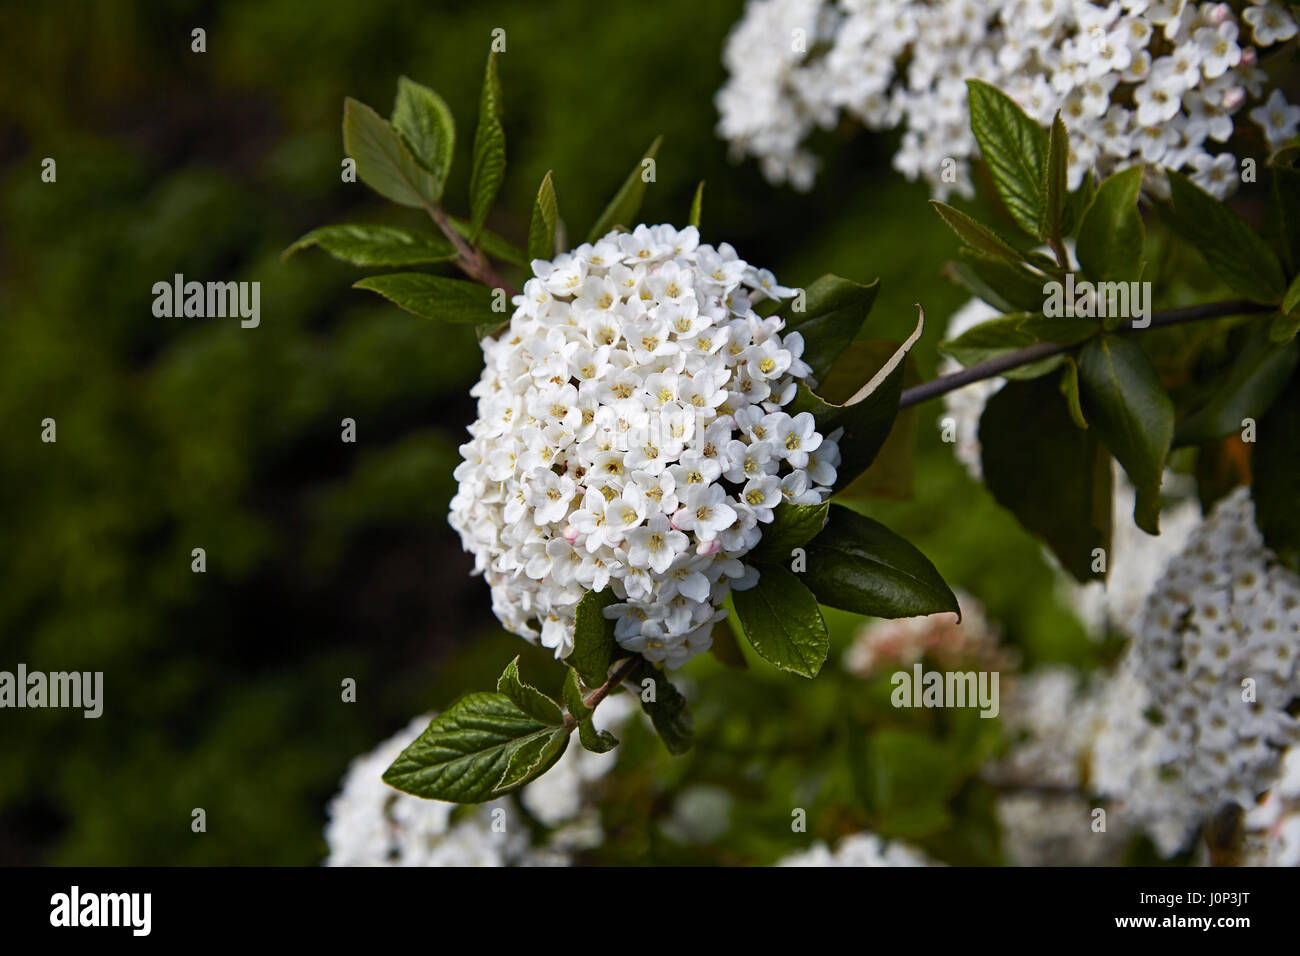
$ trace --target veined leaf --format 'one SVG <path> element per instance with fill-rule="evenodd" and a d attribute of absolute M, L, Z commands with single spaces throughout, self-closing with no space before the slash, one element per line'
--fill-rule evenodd
<path fill-rule="evenodd" d="M 453 156 L 455 132 L 451 111 L 441 97 L 431 89 L 414 82 L 405 77 L 400 77 L 391 120 L 392 127 L 418 163 L 428 172 L 431 185 L 430 199 L 436 203 L 441 197 Z"/>
<path fill-rule="evenodd" d="M 556 232 L 558 213 L 557 201 L 552 181 L 552 173 L 548 171 L 541 184 L 535 203 L 529 230 L 528 247 L 529 260 L 543 259 L 550 260 L 556 255 Z"/>
<path fill-rule="evenodd" d="M 733 590 L 732 600 L 746 637 L 759 655 L 779 669 L 810 678 L 817 675 L 829 651 L 829 634 L 814 595 L 795 574 L 780 565 L 763 565 L 759 570 L 761 579 L 755 587 L 743 591 Z"/>
<path fill-rule="evenodd" d="M 518 668 L 519 656 L 517 655 L 506 668 L 498 680 L 497 691 L 506 695 L 524 712 L 535 719 L 547 724 L 560 725 L 564 720 L 562 711 L 556 702 L 531 685 L 524 682 L 520 676 Z"/>
<path fill-rule="evenodd" d="M 503 181 L 506 162 L 505 136 L 501 120 L 501 92 L 495 51 L 491 51 L 488 56 L 481 95 L 479 117 L 473 147 L 473 156 L 470 186 L 471 213 L 470 222 L 470 238 L 477 239 Z"/>
<path fill-rule="evenodd" d="M 343 133 L 345 152 L 355 161 L 358 178 L 385 198 L 405 206 L 423 207 L 436 201 L 441 191 L 434 177 L 420 165 L 407 146 L 390 125 L 371 108 L 349 97 L 344 104 Z"/>
<path fill-rule="evenodd" d="M 395 273 L 368 277 L 357 282 L 353 287 L 375 291 L 405 310 L 419 316 L 456 324 L 477 324 L 500 321 L 492 311 L 493 290 L 477 283 L 421 273 Z"/>
<path fill-rule="evenodd" d="M 802 359 L 812 367 L 812 377 L 819 381 L 824 378 L 834 362 L 856 338 L 872 308 L 879 286 L 878 280 L 866 285 L 829 274 L 818 278 L 806 291 L 805 309 L 801 312 L 790 309 L 785 317 L 785 334 L 798 331 L 805 341 Z"/>
<path fill-rule="evenodd" d="M 959 610 L 956 597 L 933 565 L 918 549 L 880 523 L 835 504 L 825 529 L 807 545 L 807 571 L 801 577 L 820 603 L 861 614 L 887 618 L 896 618 Z"/>
<path fill-rule="evenodd" d="M 614 636 L 614 622 L 603 617 L 603 609 L 618 601 L 612 590 L 607 588 L 599 592 L 587 591 L 577 606 L 573 649 L 566 660 L 588 686 L 597 687 L 605 683 L 617 646 Z"/>
<path fill-rule="evenodd" d="M 1174 430 L 1173 404 L 1142 349 L 1133 341 L 1117 336 L 1103 336 L 1089 342 L 1079 354 L 1078 364 L 1083 393 L 1083 412 L 1103 442 L 1124 468 L 1136 490 L 1135 522 L 1148 534 L 1158 534 L 1159 492 Z"/>
<path fill-rule="evenodd" d="M 1076 252 L 1079 262 L 1088 278 L 1095 281 L 1136 281 L 1142 273 L 1145 232 L 1137 202 L 1144 167 L 1138 165 L 1111 175 L 1101 183 L 1080 224 Z"/>
<path fill-rule="evenodd" d="M 1030 235 L 1038 235 L 1046 203 L 1044 171 L 1048 149 L 1048 134 L 1012 100 L 993 86 L 978 80 L 967 80 L 968 100 L 971 117 L 971 127 L 1000 198 L 1014 220 Z"/>
<path fill-rule="evenodd" d="M 336 258 L 353 265 L 364 267 L 387 267 L 413 265 L 443 261 L 455 258 L 457 251 L 450 241 L 440 234 L 416 231 L 382 225 L 346 224 L 321 227 L 306 234 L 286 249 L 282 255 L 282 260 L 305 247 L 318 246 Z"/>

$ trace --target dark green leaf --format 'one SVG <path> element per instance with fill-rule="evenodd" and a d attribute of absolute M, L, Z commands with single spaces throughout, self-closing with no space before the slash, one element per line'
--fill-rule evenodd
<path fill-rule="evenodd" d="M 547 724 L 558 725 L 563 723 L 563 714 L 557 702 L 530 685 L 522 681 L 518 670 L 519 656 L 516 656 L 502 673 L 497 684 L 497 691 L 506 695 L 524 712 L 535 719 Z"/>
<path fill-rule="evenodd" d="M 837 505 L 832 507 L 827 527 L 807 547 L 807 571 L 803 576 L 804 581 L 820 603 L 861 614 L 887 618 L 896 618 L 959 610 L 956 597 L 930 561 L 910 543 L 878 522 Z"/>
<path fill-rule="evenodd" d="M 981 461 L 986 484 L 999 504 L 1011 511 L 1028 531 L 1046 542 L 1063 566 L 1080 582 L 1092 579 L 1093 549 L 1110 547 L 1112 497 L 1111 459 L 1097 441 L 1094 429 L 1080 430 L 1075 425 L 1057 383 L 1046 377 L 1027 382 L 1009 382 L 988 401 L 980 422 Z"/>
<path fill-rule="evenodd" d="M 1041 312 L 1045 301 L 1044 285 L 1052 279 L 1021 264 L 1013 264 L 987 258 L 967 249 L 960 249 L 958 255 L 965 270 L 959 267 L 956 271 L 959 279 L 969 282 L 972 277 L 979 286 L 968 286 L 978 295 L 1002 311 L 1012 310 L 1027 313 Z M 986 297 L 985 292 L 992 292 L 993 298 Z"/>
<path fill-rule="evenodd" d="M 390 226 L 378 225 L 347 224 L 322 227 L 312 231 L 302 237 L 284 251 L 283 259 L 302 249 L 317 245 L 336 258 L 354 265 L 364 267 L 381 267 L 403 266 L 443 261 L 455 258 L 456 248 L 443 235 L 429 232 L 418 232 Z"/>
<path fill-rule="evenodd" d="M 818 279 L 806 290 L 805 310 L 801 312 L 791 308 L 785 318 L 785 335 L 797 330 L 804 339 L 803 360 L 811 366 L 813 379 L 819 381 L 824 378 L 834 362 L 855 339 L 872 308 L 879 286 L 878 280 L 866 286 L 828 273 Z"/>
<path fill-rule="evenodd" d="M 492 310 L 493 290 L 477 283 L 421 273 L 395 273 L 368 277 L 357 282 L 353 287 L 377 292 L 407 311 L 422 317 L 457 324 L 475 324 L 498 321 Z"/>
<path fill-rule="evenodd" d="M 498 796 L 496 789 L 515 750 L 531 740 L 550 734 L 553 729 L 524 713 L 506 695 L 499 693 L 473 693 L 462 698 L 444 713 L 434 718 L 427 729 L 405 749 L 384 774 L 385 783 L 419 797 L 462 803 L 478 803 Z"/>
<path fill-rule="evenodd" d="M 959 237 L 976 251 L 998 259 L 1002 259 L 1012 262 L 1020 262 L 1022 258 L 1021 254 L 989 228 L 956 209 L 936 200 L 930 200 L 931 204 L 948 225 Z"/>
<path fill-rule="evenodd" d="M 1290 380 L 1300 355 L 1300 343 L 1292 341 L 1284 346 L 1271 342 L 1266 327 L 1255 325 L 1243 348 L 1234 359 L 1213 397 L 1178 426 L 1174 441 L 1175 445 L 1201 444 L 1240 431 L 1246 418 L 1258 419 L 1274 402 Z"/>
<path fill-rule="evenodd" d="M 1068 132 L 1058 110 L 1050 129 L 1043 175 L 1044 202 L 1037 235 L 1046 242 L 1060 241 L 1062 233 L 1062 223 L 1068 192 L 1067 177 L 1069 149 Z"/>
<path fill-rule="evenodd" d="M 1293 570 L 1300 572 L 1300 472 L 1297 466 L 1297 451 L 1300 447 L 1300 375 L 1293 377 L 1287 389 L 1259 421 L 1252 459 L 1253 481 L 1251 491 L 1256 513 L 1256 523 L 1264 537 L 1265 543 L 1276 552 L 1280 560 Z"/>
<path fill-rule="evenodd" d="M 810 678 L 817 675 L 829 651 L 829 635 L 815 597 L 795 574 L 780 565 L 764 565 L 759 568 L 760 578 L 758 585 L 744 591 L 733 590 L 732 599 L 744 632 L 754 650 L 764 659 L 779 669 Z"/>
<path fill-rule="evenodd" d="M 1180 173 L 1170 170 L 1166 172 L 1170 183 L 1172 207 L 1171 224 L 1176 231 L 1200 251 L 1210 266 L 1234 292 L 1252 301 L 1267 304 L 1281 303 L 1287 287 L 1280 264 L 1274 254 L 1253 228 L 1228 206 L 1211 196 Z"/>
<path fill-rule="evenodd" d="M 478 122 L 473 147 L 473 156 L 470 186 L 471 210 L 471 239 L 476 238 L 485 221 L 502 183 L 506 164 L 505 136 L 501 121 L 501 95 L 495 50 L 488 55 L 481 95 Z"/>
<path fill-rule="evenodd" d="M 698 186 L 693 198 L 690 210 L 689 219 L 689 225 L 700 229 L 702 209 L 702 200 L 705 182 L 701 181 Z"/>
<path fill-rule="evenodd" d="M 774 510 L 772 523 L 762 527 L 762 537 L 758 545 L 747 554 L 746 561 L 752 563 L 787 563 L 792 550 L 805 544 L 819 533 L 825 525 L 829 509 L 829 502 L 804 505 L 783 501 Z"/>
<path fill-rule="evenodd" d="M 596 730 L 593 718 L 589 717 L 582 720 L 579 725 L 579 736 L 581 744 L 586 750 L 596 753 L 606 753 L 618 745 L 619 741 L 613 734 L 606 730 Z"/>
<path fill-rule="evenodd" d="M 675 755 L 685 753 L 691 746 L 694 731 L 692 719 L 687 709 L 686 698 L 671 684 L 663 670 L 641 658 L 629 676 L 633 692 L 638 695 L 641 705 L 667 749 Z M 654 700 L 647 700 L 647 681 L 652 681 Z"/>
<path fill-rule="evenodd" d="M 717 622 L 712 629 L 710 651 L 718 660 L 729 667 L 740 669 L 747 669 L 748 664 L 737 640 L 731 623 L 732 615 Z"/>
<path fill-rule="evenodd" d="M 1122 464 L 1136 490 L 1135 522 L 1148 534 L 1158 534 L 1159 492 L 1173 435 L 1174 417 L 1173 405 L 1144 352 L 1134 341 L 1118 336 L 1105 336 L 1090 341 L 1079 354 L 1078 361 L 1085 415 L 1109 450 Z"/>
<path fill-rule="evenodd" d="M 1076 255 L 1085 274 L 1093 281 L 1136 281 L 1142 273 L 1145 230 L 1137 203 L 1144 166 L 1138 165 L 1109 176 L 1100 185 L 1080 224 L 1076 249 Z"/>
<path fill-rule="evenodd" d="M 1040 314 L 1029 316 L 1020 320 L 1019 328 L 1030 335 L 1034 340 L 1072 346 L 1097 334 L 1100 328 L 1096 320 L 1082 317 L 1064 317 L 1051 318 Z"/>
<path fill-rule="evenodd" d="M 599 592 L 587 591 L 579 603 L 576 613 L 573 649 L 566 661 L 577 673 L 587 685 L 594 688 L 604 684 L 608 676 L 608 671 L 617 647 L 614 635 L 615 622 L 604 617 L 603 610 L 611 604 L 618 603 L 618 599 L 609 588 Z"/>
<path fill-rule="evenodd" d="M 971 117 L 971 127 L 1000 198 L 1014 220 L 1029 234 L 1037 236 L 1045 207 L 1044 170 L 1048 148 L 1048 134 L 1012 100 L 997 89 L 979 80 L 967 80 L 968 100 Z"/>
<path fill-rule="evenodd" d="M 400 77 L 391 120 L 392 127 L 416 160 L 429 174 L 432 190 L 428 198 L 435 202 L 440 199 L 452 161 L 455 133 L 452 115 L 447 105 L 436 92 L 405 77 Z"/>
<path fill-rule="evenodd" d="M 615 227 L 620 225 L 629 228 L 636 225 L 636 221 L 648 182 L 643 178 L 646 160 L 653 161 L 662 142 L 662 135 L 655 139 L 609 203 L 591 230 L 586 241 L 594 243 Z"/>

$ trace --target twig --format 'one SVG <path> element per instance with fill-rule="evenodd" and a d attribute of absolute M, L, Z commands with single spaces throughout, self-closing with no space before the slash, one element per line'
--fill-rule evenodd
<path fill-rule="evenodd" d="M 904 390 L 900 400 L 900 408 L 911 407 L 978 381 L 996 377 L 1010 370 L 1079 348 L 1084 343 L 1064 344 L 1041 342 Z M 1246 300 L 1231 300 L 1222 302 L 1179 308 L 1154 314 L 1148 326 L 1136 327 L 1128 320 L 1116 330 L 1122 332 L 1133 332 L 1215 318 L 1275 312 L 1277 307 L 1250 302 Z"/>

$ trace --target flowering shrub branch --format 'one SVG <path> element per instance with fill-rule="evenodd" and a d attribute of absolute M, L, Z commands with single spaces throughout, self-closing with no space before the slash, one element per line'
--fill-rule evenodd
<path fill-rule="evenodd" d="M 603 753 L 618 743 L 591 718 L 604 698 L 628 684 L 671 753 L 690 747 L 693 729 L 685 700 L 664 672 L 729 639 L 731 609 L 755 654 L 782 671 L 816 677 L 830 649 L 822 605 L 887 619 L 959 611 L 957 598 L 927 557 L 884 525 L 839 504 L 878 457 L 902 409 L 996 375 L 1013 379 L 987 404 L 982 468 L 991 491 L 1082 582 L 1099 576 L 1094 555 L 1110 547 L 1111 460 L 1119 460 L 1136 489 L 1134 521 L 1149 534 L 1158 534 L 1161 478 L 1173 446 L 1215 439 L 1271 409 L 1295 367 L 1300 284 L 1290 254 L 1280 259 L 1236 213 L 1178 173 L 1168 170 L 1169 197 L 1155 207 L 1174 232 L 1199 252 L 1238 299 L 1153 312 L 1143 282 L 1142 166 L 1121 169 L 1100 181 L 1080 170 L 1060 114 L 1046 131 L 1005 94 L 980 81 L 969 81 L 970 127 L 1012 231 L 1006 235 L 941 202 L 934 208 L 966 245 L 951 273 L 1002 313 L 943 346 L 965 369 L 904 390 L 905 361 L 925 322 L 901 346 L 860 339 L 877 290 L 831 274 L 797 291 L 739 258 L 730 245 L 699 242 L 700 192 L 685 227 L 635 225 L 659 142 L 655 140 L 578 247 L 565 249 L 551 173 L 540 184 L 524 249 L 483 229 L 506 168 L 495 60 L 489 56 L 475 137 L 469 218 L 449 216 L 441 200 L 455 135 L 451 111 L 435 92 L 402 78 L 390 120 L 352 99 L 344 107 L 344 143 L 361 179 L 390 200 L 427 211 L 438 234 L 362 224 L 317 228 L 286 251 L 317 245 L 351 265 L 400 267 L 451 262 L 473 282 L 413 270 L 372 276 L 357 283 L 417 315 L 476 327 L 486 359 L 450 519 L 492 590 L 493 611 L 508 629 L 552 649 L 567 667 L 559 700 L 523 681 L 515 658 L 491 692 L 468 694 L 439 715 L 384 773 L 386 782 L 416 796 L 469 803 L 493 800 L 538 778 L 561 758 L 575 729 L 584 748 Z M 1265 314 L 1253 356 L 1195 409 L 1178 409 L 1133 333 L 1201 320 Z M 1295 448 L 1294 414 L 1261 440 L 1254 502 L 1265 540 L 1287 561 L 1299 554 L 1293 470 L 1268 465 Z M 532 271 L 519 292 L 502 278 L 490 260 Z M 1278 189 L 1296 191 L 1296 178 L 1279 166 Z"/>

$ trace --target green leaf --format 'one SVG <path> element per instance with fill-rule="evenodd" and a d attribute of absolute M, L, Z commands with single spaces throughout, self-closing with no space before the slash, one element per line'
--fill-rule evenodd
<path fill-rule="evenodd" d="M 886 618 L 906 617 L 950 611 L 959 613 L 957 599 L 934 566 L 918 549 L 880 523 L 836 504 L 832 509 L 826 528 L 807 547 L 807 569 L 802 578 L 820 603 L 857 613 Z"/>
<path fill-rule="evenodd" d="M 574 646 L 566 661 L 578 674 L 586 685 L 595 688 L 605 683 L 617 646 L 614 636 L 615 622 L 603 617 L 603 610 L 611 604 L 618 603 L 618 599 L 609 588 L 599 592 L 587 591 L 577 606 L 574 636 Z"/>
<path fill-rule="evenodd" d="M 444 713 L 434 718 L 427 729 L 404 750 L 384 774 L 385 783 L 419 797 L 462 803 L 478 803 L 500 795 L 496 789 L 516 749 L 537 738 L 549 736 L 553 729 L 529 716 L 504 694 L 480 692 L 463 697 Z"/>
<path fill-rule="evenodd" d="M 535 719 L 548 724 L 559 725 L 564 722 L 563 714 L 557 702 L 522 680 L 518 672 L 519 655 L 510 663 L 499 678 L 497 685 L 497 691 L 506 695 L 524 712 Z"/>
<path fill-rule="evenodd" d="M 924 316 L 921 312 L 915 331 L 875 373 L 870 380 L 843 404 L 827 402 L 801 382 L 789 410 L 792 415 L 807 411 L 813 414 L 820 433 L 826 435 L 840 427 L 845 429 L 837 445 L 841 454 L 834 490 L 844 489 L 872 463 L 888 436 L 898 415 L 900 398 L 905 371 L 904 361 L 908 352 L 919 338 L 923 328 Z M 833 368 L 827 384 L 837 375 Z M 856 353 L 851 349 L 846 358 L 852 359 Z"/>
<path fill-rule="evenodd" d="M 1138 165 L 1109 176 L 1100 185 L 1080 224 L 1075 254 L 1085 274 L 1093 281 L 1136 281 L 1142 273 L 1145 232 L 1137 202 L 1144 166 Z"/>
<path fill-rule="evenodd" d="M 1199 250 L 1211 268 L 1234 292 L 1252 301 L 1267 304 L 1281 303 L 1287 287 L 1280 264 L 1272 251 L 1251 226 L 1226 205 L 1208 194 L 1182 174 L 1170 169 L 1167 173 L 1170 185 L 1172 206 L 1170 221 L 1175 231 Z"/>
<path fill-rule="evenodd" d="M 795 330 L 802 335 L 805 345 L 802 358 L 812 369 L 812 378 L 819 381 L 823 379 L 835 361 L 855 339 L 872 308 L 879 286 L 878 279 L 867 286 L 828 273 L 816 280 L 806 291 L 803 311 L 790 310 L 785 317 L 785 335 Z"/>
<path fill-rule="evenodd" d="M 579 738 L 582 745 L 586 750 L 595 753 L 605 753 L 618 746 L 619 741 L 613 734 L 606 730 L 596 730 L 593 717 L 588 717 L 579 722 Z"/>
<path fill-rule="evenodd" d="M 571 730 L 562 726 L 527 739 L 510 754 L 506 768 L 493 790 L 494 795 L 501 796 L 521 787 L 545 773 L 559 760 L 567 747 Z"/>
<path fill-rule="evenodd" d="M 773 511 L 773 522 L 761 528 L 762 537 L 758 545 L 747 554 L 746 560 L 751 563 L 784 563 L 788 561 L 792 550 L 805 544 L 819 533 L 825 525 L 829 509 L 829 502 L 804 505 L 783 501 Z"/>
<path fill-rule="evenodd" d="M 701 181 L 698 186 L 693 198 L 690 210 L 689 219 L 689 225 L 700 228 L 702 208 L 702 199 L 705 185 L 705 181 Z"/>
<path fill-rule="evenodd" d="M 1007 353 L 1034 344 L 1034 336 L 1020 327 L 1027 317 L 1024 314 L 1014 314 L 986 320 L 968 329 L 955 339 L 939 343 L 939 348 L 967 367 Z"/>
<path fill-rule="evenodd" d="M 477 324 L 487 322 L 499 322 L 499 317 L 492 312 L 493 290 L 477 283 L 421 273 L 395 273 L 364 278 L 352 286 L 377 292 L 405 310 L 419 316 L 456 324 Z"/>
<path fill-rule="evenodd" d="M 562 690 L 562 697 L 566 707 L 571 715 L 580 720 L 589 716 L 593 711 L 586 703 L 577 673 L 572 667 L 567 668 Z"/>
<path fill-rule="evenodd" d="M 1110 459 L 1095 436 L 1095 429 L 1080 430 L 1075 425 L 1057 383 L 1045 377 L 1029 381 L 1010 381 L 989 400 L 979 423 L 982 468 L 987 486 L 999 504 L 1011 511 L 1025 528 L 1048 545 L 1066 570 L 1082 583 L 1094 578 L 1091 569 L 1094 548 L 1110 549 L 1113 486 Z"/>
<path fill-rule="evenodd" d="M 1300 476 L 1297 466 L 1297 450 L 1300 446 L 1300 376 L 1293 376 L 1286 392 L 1275 401 L 1271 408 L 1258 422 L 1256 442 L 1251 461 L 1253 476 L 1251 494 L 1255 505 L 1256 523 L 1269 547 L 1275 551 L 1281 561 L 1293 570 L 1300 572 Z"/>
<path fill-rule="evenodd" d="M 1172 442 L 1174 426 L 1173 404 L 1142 349 L 1133 341 L 1117 336 L 1103 336 L 1089 342 L 1079 354 L 1078 363 L 1086 417 L 1107 447 L 1124 468 L 1136 490 L 1135 522 L 1152 536 L 1159 533 L 1159 495 L 1164 467 Z"/>
<path fill-rule="evenodd" d="M 1002 259 L 1011 262 L 1019 262 L 1023 259 L 1019 252 L 990 229 L 959 210 L 936 200 L 929 201 L 948 226 L 965 242 L 976 251 L 998 259 Z"/>
<path fill-rule="evenodd" d="M 1297 275 L 1292 281 L 1288 288 L 1283 300 L 1282 307 L 1282 311 L 1289 314 L 1295 314 L 1300 306 L 1300 275 Z"/>
<path fill-rule="evenodd" d="M 829 649 L 829 634 L 815 597 L 796 575 L 781 565 L 763 565 L 758 568 L 761 577 L 755 587 L 743 591 L 733 590 L 732 600 L 746 637 L 758 655 L 779 669 L 810 678 L 816 676 L 825 660 Z"/>
<path fill-rule="evenodd" d="M 475 241 L 480 248 L 491 257 L 526 268 L 530 262 L 527 251 L 494 232 L 485 228 L 479 231 L 476 239 L 474 239 L 469 221 L 448 215 L 449 220 L 458 233 L 467 239 Z"/>
<path fill-rule="evenodd" d="M 1270 341 L 1267 329 L 1260 325 L 1255 325 L 1243 347 L 1237 354 L 1214 395 L 1201 407 L 1180 424 L 1174 438 L 1174 445 L 1202 444 L 1240 431 L 1246 418 L 1258 419 L 1270 407 L 1285 388 L 1295 370 L 1300 353 L 1300 343 L 1295 342 L 1279 345 Z"/>
<path fill-rule="evenodd" d="M 997 89 L 979 80 L 967 80 L 972 129 L 999 196 L 1013 219 L 1032 236 L 1038 234 L 1046 202 L 1043 172 L 1048 149 L 1048 134 L 1012 100 Z"/>
<path fill-rule="evenodd" d="M 452 161 L 455 134 L 453 117 L 447 105 L 436 92 L 403 76 L 398 79 L 398 90 L 391 118 L 392 127 L 419 164 L 428 172 L 431 185 L 430 200 L 436 203 L 441 197 Z"/>
<path fill-rule="evenodd" d="M 473 155 L 470 185 L 471 215 L 471 239 L 476 239 L 496 198 L 503 180 L 506 163 L 505 137 L 501 119 L 501 94 L 495 50 L 488 55 L 480 101 L 479 117 L 473 145 Z"/>
<path fill-rule="evenodd" d="M 535 203 L 529 230 L 528 247 L 528 256 L 530 260 L 543 259 L 548 260 L 553 259 L 556 254 L 556 228 L 558 213 L 557 200 L 552 181 L 552 174 L 549 170 L 542 181 Z"/>
<path fill-rule="evenodd" d="M 1275 315 L 1270 325 L 1269 333 L 1270 341 L 1280 345 L 1293 339 L 1300 330 L 1300 312 L 1296 313 L 1280 313 Z"/>
<path fill-rule="evenodd" d="M 1276 156 L 1274 163 L 1269 166 L 1272 176 L 1272 190 L 1276 216 L 1282 241 L 1284 261 L 1288 271 L 1295 271 L 1300 263 L 1300 171 L 1290 166 L 1278 164 Z"/>
<path fill-rule="evenodd" d="M 1099 333 L 1100 327 L 1095 319 L 1065 316 L 1053 318 L 1039 314 L 1021 319 L 1019 326 L 1020 330 L 1029 334 L 1034 340 L 1066 345 L 1075 345 Z"/>
<path fill-rule="evenodd" d="M 1044 202 L 1037 235 L 1045 241 L 1060 241 L 1062 231 L 1062 223 L 1068 192 L 1067 176 L 1069 149 L 1068 133 L 1058 109 L 1049 132 L 1047 154 L 1044 165 L 1043 180 Z"/>
<path fill-rule="evenodd" d="M 358 178 L 385 198 L 405 206 L 422 207 L 436 201 L 440 191 L 434 178 L 417 160 L 389 123 L 371 108 L 349 97 L 344 104 L 343 135 L 345 152 L 355 161 Z"/>
<path fill-rule="evenodd" d="M 694 731 L 692 719 L 687 709 L 686 699 L 671 683 L 661 669 L 642 658 L 629 675 L 629 679 L 645 713 L 649 716 L 656 731 L 671 754 L 679 755 L 690 749 Z M 646 681 L 651 681 L 655 700 L 646 700 Z"/>
<path fill-rule="evenodd" d="M 647 181 L 643 179 L 646 159 L 653 161 L 662 142 L 662 136 L 658 136 L 652 143 L 593 226 L 586 241 L 594 243 L 618 225 L 626 227 L 634 226 L 647 186 Z"/>
<path fill-rule="evenodd" d="M 1060 389 L 1067 402 L 1067 406 L 1072 420 L 1081 429 L 1087 428 L 1088 424 L 1082 408 L 1077 364 L 1073 357 L 1066 357 L 1062 365 L 1062 375 L 1060 381 Z"/>
<path fill-rule="evenodd" d="M 958 278 L 973 292 L 1001 311 L 1016 311 L 1024 313 L 1041 312 L 1045 301 L 1044 285 L 1051 278 L 1022 265 L 993 260 L 966 249 L 960 249 L 958 253 L 961 262 L 955 271 Z"/>
<path fill-rule="evenodd" d="M 444 261 L 454 258 L 457 253 L 452 243 L 440 234 L 415 231 L 383 225 L 346 224 L 321 227 L 306 234 L 286 249 L 281 258 L 286 259 L 297 251 L 313 246 L 318 246 L 336 258 L 353 265 L 364 267 L 382 266 L 386 267 L 411 265 Z"/>

